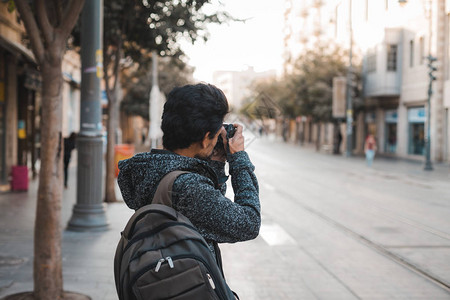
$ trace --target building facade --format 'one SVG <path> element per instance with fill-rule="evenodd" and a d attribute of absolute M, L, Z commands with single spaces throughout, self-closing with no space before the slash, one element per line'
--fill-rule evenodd
<path fill-rule="evenodd" d="M 450 82 L 448 77 L 449 63 L 449 8 L 445 0 L 410 0 L 406 1 L 387 1 L 383 4 L 377 1 L 366 1 L 373 6 L 379 6 L 367 21 L 367 28 L 384 28 L 364 53 L 363 64 L 365 97 L 366 101 L 366 130 L 376 135 L 380 153 L 422 160 L 426 151 L 428 125 L 430 130 L 431 161 L 450 161 L 449 144 L 449 101 L 444 99 L 450 98 Z M 432 93 L 428 107 L 429 68 L 427 58 L 428 54 L 437 58 L 435 75 L 437 80 L 432 83 Z M 385 20 L 384 24 L 380 24 L 379 19 Z M 430 109 L 430 119 L 426 116 Z"/>
<path fill-rule="evenodd" d="M 26 38 L 24 28 L 19 19 L 16 11 L 8 12 L 8 3 L 0 3 L 0 190 L 7 190 L 9 186 L 10 175 L 12 167 L 16 165 L 27 166 L 31 176 L 36 177 L 38 170 L 38 164 L 40 152 L 41 84 L 42 80 L 32 51 L 26 47 Z M 63 93 L 63 137 L 68 136 L 73 131 L 78 131 L 79 125 L 79 104 L 80 60 L 78 54 L 70 51 L 65 55 L 63 66 L 64 88 Z"/>
<path fill-rule="evenodd" d="M 223 91 L 227 97 L 228 102 L 233 109 L 239 110 L 241 107 L 251 94 L 251 84 L 256 80 L 260 79 L 275 78 L 276 74 L 276 70 L 272 70 L 263 72 L 255 72 L 254 67 L 248 67 L 247 70 L 241 71 L 217 71 L 213 73 L 213 84 L 220 86 Z"/>
<path fill-rule="evenodd" d="M 427 133 L 428 88 L 429 80 L 426 56 L 431 55 L 437 58 L 435 77 L 430 104 L 430 122 L 431 160 L 436 161 L 450 161 L 449 147 L 450 135 L 449 128 L 450 86 L 449 66 L 450 62 L 450 0 L 364 0 L 312 1 L 302 2 L 303 8 L 293 10 L 292 1 L 287 1 L 286 17 L 287 25 L 292 21 L 287 17 L 297 11 L 298 24 L 302 23 L 304 18 L 323 18 L 322 22 L 316 21 L 315 25 L 324 27 L 318 32 L 322 40 L 332 40 L 346 49 L 350 48 L 350 36 L 352 37 L 353 63 L 362 63 L 363 77 L 363 92 L 365 104 L 364 116 L 360 116 L 356 122 L 357 130 L 365 134 L 372 133 L 376 135 L 379 153 L 420 160 L 424 158 Z M 289 53 L 301 53 L 301 46 L 308 46 L 302 39 L 297 45 L 297 49 L 291 51 L 292 44 L 291 39 L 285 38 L 285 70 L 289 70 Z M 318 38 L 306 27 L 301 27 L 303 35 Z"/>

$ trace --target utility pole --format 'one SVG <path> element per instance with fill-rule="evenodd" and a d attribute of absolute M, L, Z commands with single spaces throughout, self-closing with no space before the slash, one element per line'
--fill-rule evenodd
<path fill-rule="evenodd" d="M 100 82 L 103 76 L 103 47 L 102 43 L 103 29 L 103 0 L 91 0 L 86 2 L 82 12 L 81 45 L 82 76 L 81 87 L 80 116 L 80 131 L 77 138 L 78 159 L 77 176 L 77 201 L 73 209 L 73 213 L 68 225 L 68 230 L 77 231 L 102 231 L 108 229 L 104 205 L 102 200 L 103 150 L 101 112 Z"/>
<path fill-rule="evenodd" d="M 352 56 L 353 40 L 352 17 L 352 0 L 349 0 L 349 31 L 350 37 L 349 60 L 349 64 L 347 74 L 347 78 L 346 101 L 346 156 L 348 157 L 352 156 L 353 144 L 353 120 L 352 97 L 352 91 L 353 83 L 352 85 L 353 77 Z"/>
<path fill-rule="evenodd" d="M 431 162 L 431 145 L 430 130 L 431 120 L 430 116 L 431 106 L 431 97 L 433 93 L 432 86 L 433 81 L 437 79 L 434 75 L 434 72 L 438 69 L 433 65 L 438 59 L 430 55 L 427 56 L 428 63 L 429 73 L 428 71 L 429 79 L 428 91 L 427 104 L 427 123 L 426 130 L 427 128 L 426 134 L 425 145 L 426 143 L 425 152 L 426 150 L 425 156 L 426 160 L 425 161 L 424 170 L 430 171 L 434 169 Z"/>

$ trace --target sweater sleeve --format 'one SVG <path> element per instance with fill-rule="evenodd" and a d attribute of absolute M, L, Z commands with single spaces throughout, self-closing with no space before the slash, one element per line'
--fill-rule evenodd
<path fill-rule="evenodd" d="M 259 232 L 261 222 L 258 189 L 256 178 L 253 172 L 254 168 L 245 152 L 239 152 L 229 157 L 230 167 L 230 171 L 235 197 L 234 202 L 224 196 L 221 191 L 215 188 L 213 182 L 208 178 L 198 174 L 192 173 L 181 175 L 175 182 L 173 188 L 174 195 L 173 200 L 174 208 L 187 217 L 199 231 L 205 239 L 222 243 L 226 242 L 231 243 L 248 240 L 256 238 Z"/>

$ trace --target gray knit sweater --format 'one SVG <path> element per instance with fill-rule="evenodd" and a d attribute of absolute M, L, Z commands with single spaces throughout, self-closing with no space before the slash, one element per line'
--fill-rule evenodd
<path fill-rule="evenodd" d="M 253 239 L 258 235 L 261 221 L 258 183 L 254 172 L 254 168 L 246 152 L 242 151 L 228 156 L 229 168 L 233 190 L 235 195 L 234 202 L 224 196 L 225 192 L 225 184 L 219 184 L 226 180 L 224 169 L 225 163 L 213 161 L 204 161 L 199 159 L 182 156 L 166 150 L 152 150 L 152 152 L 140 153 L 129 159 L 119 162 L 119 170 L 118 183 L 124 200 L 129 207 L 136 210 L 145 205 L 150 204 L 159 182 L 165 174 L 175 170 L 182 170 L 191 172 L 179 176 L 174 182 L 172 200 L 174 208 L 188 218 L 208 242 L 231 243 Z"/>

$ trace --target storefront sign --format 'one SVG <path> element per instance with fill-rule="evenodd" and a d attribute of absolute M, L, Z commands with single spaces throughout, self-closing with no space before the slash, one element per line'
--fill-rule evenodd
<path fill-rule="evenodd" d="M 24 139 L 26 138 L 26 134 L 25 121 L 23 120 L 18 120 L 18 138 L 20 139 Z"/>
<path fill-rule="evenodd" d="M 426 119 L 425 107 L 417 107 L 416 108 L 412 108 L 408 109 L 408 122 L 411 123 L 425 123 Z"/>
<path fill-rule="evenodd" d="M 385 112 L 385 122 L 388 123 L 397 123 L 398 115 L 397 110 L 389 110 Z"/>
<path fill-rule="evenodd" d="M 346 78 L 344 77 L 334 77 L 333 79 L 333 83 L 332 106 L 332 114 L 334 118 L 344 118 L 345 116 L 346 100 Z"/>

